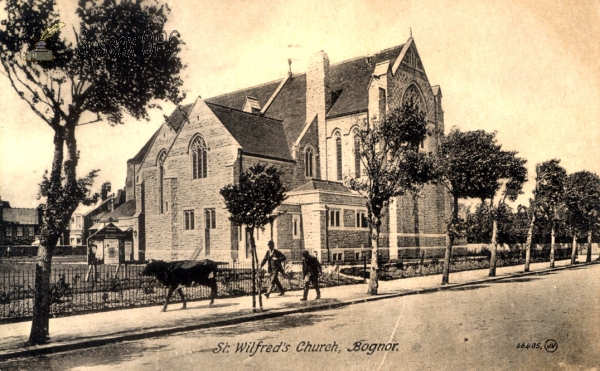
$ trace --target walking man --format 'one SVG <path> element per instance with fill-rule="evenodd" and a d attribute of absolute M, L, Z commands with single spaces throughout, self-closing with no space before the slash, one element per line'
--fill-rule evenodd
<path fill-rule="evenodd" d="M 269 288 L 264 296 L 268 299 L 270 294 L 276 286 L 280 292 L 279 296 L 283 296 L 285 292 L 278 278 L 279 273 L 284 273 L 283 264 L 286 260 L 286 256 L 278 250 L 274 249 L 274 242 L 269 240 L 268 245 L 269 249 L 266 254 L 261 263 L 260 268 L 262 268 L 268 261 L 268 271 L 271 276 L 271 283 Z"/>
<path fill-rule="evenodd" d="M 322 270 L 321 265 L 317 258 L 310 255 L 306 250 L 302 252 L 303 261 L 302 259 L 302 264 L 304 283 L 304 292 L 303 297 L 300 301 L 306 301 L 307 299 L 309 288 L 309 284 L 312 283 L 315 289 L 317 295 L 315 299 L 320 299 L 320 292 L 318 278 L 322 274 Z"/>

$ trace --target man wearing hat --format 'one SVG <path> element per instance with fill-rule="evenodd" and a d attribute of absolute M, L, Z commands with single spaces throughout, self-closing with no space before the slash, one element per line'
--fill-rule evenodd
<path fill-rule="evenodd" d="M 276 285 L 282 297 L 286 293 L 282 286 L 278 278 L 279 273 L 284 273 L 282 264 L 286 261 L 286 256 L 278 250 L 274 249 L 274 242 L 269 240 L 268 245 L 269 249 L 266 254 L 261 263 L 260 268 L 262 268 L 268 261 L 268 271 L 271 276 L 271 283 L 269 288 L 265 296 L 268 300 L 270 294 L 273 290 Z"/>
<path fill-rule="evenodd" d="M 321 265 L 317 258 L 310 255 L 308 251 L 304 250 L 302 253 L 303 261 L 302 259 L 302 264 L 304 283 L 304 292 L 303 297 L 300 301 L 306 301 L 307 299 L 309 288 L 309 284 L 312 283 L 315 289 L 317 295 L 315 299 L 320 299 L 320 292 L 318 278 L 322 274 L 322 270 Z"/>

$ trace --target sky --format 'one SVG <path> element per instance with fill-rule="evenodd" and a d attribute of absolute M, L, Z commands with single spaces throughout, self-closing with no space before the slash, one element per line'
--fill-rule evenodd
<path fill-rule="evenodd" d="M 600 174 L 600 11 L 600 0 L 507 0 L 399 1 L 363 0 L 211 1 L 170 1 L 171 12 L 166 31 L 177 30 L 185 42 L 181 56 L 187 67 L 182 73 L 188 104 L 199 96 L 206 98 L 283 78 L 288 70 L 288 58 L 292 59 L 292 72 L 305 72 L 307 57 L 321 50 L 327 53 L 332 63 L 377 52 L 406 42 L 411 31 L 431 85 L 441 85 L 446 132 L 455 126 L 461 129 L 495 131 L 504 149 L 516 151 L 528 161 L 529 179 L 524 188 L 525 194 L 516 202 L 525 203 L 534 186 L 535 164 L 557 157 L 569 173 L 586 170 Z M 41 201 L 36 199 L 40 179 L 52 161 L 52 130 L 16 95 L 5 75 L 0 75 L 0 197 L 15 207 L 36 207 Z M 94 168 L 102 170 L 94 185 L 98 190 L 104 181 L 112 182 L 114 190 L 125 186 L 126 160 L 133 157 L 162 123 L 162 111 L 152 111 L 150 122 L 128 119 L 125 125 L 112 127 L 105 123 L 81 126 L 77 133 L 80 156 L 78 175 L 85 174 Z M 77 26 L 76 1 L 61 1 L 59 7 L 61 18 L 67 25 L 60 34 L 73 39 L 73 25 Z M 7 17 L 0 9 L 0 20 Z M 173 107 L 164 103 L 165 112 Z"/>

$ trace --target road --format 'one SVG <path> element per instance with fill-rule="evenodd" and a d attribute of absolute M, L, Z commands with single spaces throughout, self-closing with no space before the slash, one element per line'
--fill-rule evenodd
<path fill-rule="evenodd" d="M 263 321 L 187 333 L 155 339 L 122 343 L 85 350 L 9 362 L 0 365 L 2 371 L 13 369 L 24 370 L 230 370 L 579 370 L 600 369 L 600 264 L 574 269 L 512 279 L 443 291 L 353 305 L 337 309 L 282 317 Z"/>

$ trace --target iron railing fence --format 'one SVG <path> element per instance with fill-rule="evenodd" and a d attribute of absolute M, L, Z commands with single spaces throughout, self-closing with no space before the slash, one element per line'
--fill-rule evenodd
<path fill-rule="evenodd" d="M 116 266 L 100 265 L 88 275 L 88 266 L 82 264 L 62 265 L 58 264 L 53 267 L 51 277 L 51 315 L 60 316 L 163 304 L 168 289 L 153 277 L 140 275 L 145 265 L 124 265 L 117 271 Z M 35 274 L 34 263 L 22 269 L 0 272 L 0 322 L 27 320 L 32 317 Z M 252 272 L 250 263 L 237 262 L 235 263 L 222 263 L 216 275 L 218 286 L 218 297 L 234 297 L 252 295 Z M 425 258 L 424 253 L 421 259 L 403 259 L 393 262 L 382 261 L 379 278 L 383 280 L 438 274 L 443 272 L 443 258 Z M 320 284 L 325 287 L 362 283 L 364 277 L 368 277 L 370 261 L 365 259 L 345 268 L 339 265 L 324 264 Z M 285 274 L 280 276 L 280 280 L 285 290 L 298 290 L 303 288 L 301 262 L 287 262 Z M 489 268 L 489 256 L 463 257 L 451 258 L 451 272 Z M 497 267 L 524 264 L 525 252 L 521 250 L 509 252 L 498 252 Z M 210 289 L 201 285 L 184 288 L 185 299 L 191 301 L 210 299 Z M 549 250 L 532 250 L 531 262 L 549 261 Z M 570 249 L 556 249 L 555 260 L 570 259 Z M 268 274 L 262 274 L 260 288 L 264 292 L 268 289 L 270 278 Z M 180 297 L 175 293 L 172 298 L 173 303 L 181 302 Z"/>
<path fill-rule="evenodd" d="M 396 261 L 391 262 L 380 258 L 380 265 L 381 269 L 379 275 L 379 280 L 388 280 L 438 274 L 443 273 L 444 259 L 439 257 L 425 258 L 424 252 L 420 259 L 406 259 L 402 258 Z M 490 265 L 490 255 L 481 255 L 479 256 L 452 256 L 450 262 L 450 272 L 456 272 L 480 269 L 487 269 Z M 497 253 L 496 267 L 521 265 L 525 263 L 525 250 L 515 250 L 513 251 L 501 251 Z M 342 274 L 368 278 L 370 274 L 369 271 L 370 261 L 364 261 L 364 264 L 341 269 Z M 531 263 L 550 261 L 550 249 L 531 250 Z M 561 260 L 570 259 L 571 255 L 571 248 L 564 248 L 562 249 L 555 249 L 555 261 Z"/>
<path fill-rule="evenodd" d="M 123 265 L 117 270 L 116 266 L 100 265 L 88 275 L 88 265 L 74 265 L 68 266 L 54 265 L 51 274 L 51 315 L 56 316 L 70 315 L 125 308 L 158 305 L 164 303 L 168 288 L 164 286 L 153 277 L 140 275 L 145 265 Z M 35 276 L 34 263 L 24 269 L 0 272 L 0 322 L 26 320 L 32 317 Z M 243 262 L 221 264 L 217 273 L 218 297 L 232 297 L 252 295 L 252 275 L 251 264 Z M 297 290 L 303 288 L 301 262 L 287 262 L 286 273 L 280 276 L 280 280 L 285 290 Z M 327 287 L 359 283 L 363 281 L 340 274 L 339 267 L 325 266 L 320 281 L 322 286 Z M 210 289 L 203 286 L 191 286 L 183 289 L 187 301 L 210 299 Z M 262 292 L 266 292 L 270 279 L 269 275 L 262 273 L 261 281 Z M 182 302 L 179 295 L 173 294 L 172 303 Z"/>

